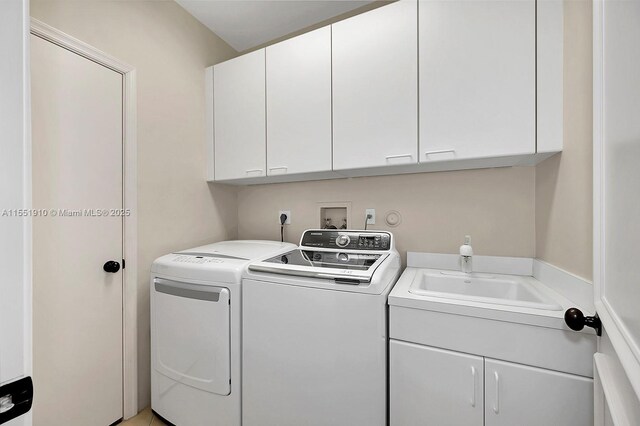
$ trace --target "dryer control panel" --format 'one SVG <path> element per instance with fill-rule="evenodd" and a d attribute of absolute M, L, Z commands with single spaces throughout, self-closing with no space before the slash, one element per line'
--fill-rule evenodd
<path fill-rule="evenodd" d="M 319 230 L 306 230 L 301 239 L 300 246 L 307 247 L 333 249 L 361 250 L 366 251 L 386 251 L 392 249 L 392 234 L 384 231 L 357 231 Z"/>

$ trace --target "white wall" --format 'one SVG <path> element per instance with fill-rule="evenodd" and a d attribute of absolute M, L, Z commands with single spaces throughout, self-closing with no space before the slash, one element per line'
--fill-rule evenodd
<path fill-rule="evenodd" d="M 564 1 L 564 147 L 563 152 L 539 164 L 536 168 L 536 257 L 571 272 L 588 280 L 592 280 L 593 210 L 592 108 L 592 1 Z"/>
<path fill-rule="evenodd" d="M 369 228 L 387 230 L 394 233 L 400 254 L 410 251 L 457 253 L 466 233 L 471 235 L 475 254 L 487 255 L 516 256 L 532 257 L 535 251 L 534 212 L 535 169 L 531 167 L 513 167 L 507 168 L 357 178 L 323 181 L 276 184 L 242 187 L 238 197 L 238 225 L 240 238 L 256 238 L 279 239 L 279 228 L 277 220 L 279 210 L 292 210 L 292 224 L 286 227 L 286 239 L 297 243 L 303 230 L 320 226 L 317 211 L 319 202 L 351 202 L 352 208 L 350 229 L 360 229 L 364 227 L 365 208 L 376 208 L 377 222 Z M 396 210 L 402 215 L 402 223 L 393 229 L 384 224 L 385 211 Z"/>

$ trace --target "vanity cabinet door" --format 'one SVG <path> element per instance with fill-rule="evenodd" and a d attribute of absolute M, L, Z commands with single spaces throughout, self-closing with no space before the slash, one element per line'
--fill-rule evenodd
<path fill-rule="evenodd" d="M 398 341 L 391 340 L 389 357 L 390 369 L 390 426 L 412 425 L 465 426 L 482 426 L 484 413 L 483 382 L 483 358 L 475 356 Z"/>
<path fill-rule="evenodd" d="M 416 164 L 418 147 L 417 72 L 417 4 L 415 0 L 402 0 L 345 20 L 332 25 L 333 130 L 333 170 L 342 170 L 404 164 Z"/>
<path fill-rule="evenodd" d="M 213 76 L 214 96 L 214 141 L 215 181 L 265 176 L 266 160 L 265 87 L 265 50 L 261 49 L 214 66 Z"/>
<path fill-rule="evenodd" d="M 420 162 L 429 162 L 535 153 L 536 149 L 535 133 L 536 129 L 536 2 L 532 0 L 507 1 L 421 0 L 419 4 L 419 66 Z"/>
<path fill-rule="evenodd" d="M 506 362 L 489 359 L 485 359 L 485 426 L 533 426 L 548 425 L 581 426 L 593 424 L 593 380 L 589 378 Z"/>

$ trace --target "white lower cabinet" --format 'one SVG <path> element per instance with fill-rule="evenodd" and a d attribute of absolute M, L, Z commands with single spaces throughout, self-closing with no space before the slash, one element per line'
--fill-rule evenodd
<path fill-rule="evenodd" d="M 470 426 L 483 424 L 484 409 L 483 394 L 483 358 L 404 342 L 390 340 L 390 424 L 396 426 L 405 425 Z"/>
<path fill-rule="evenodd" d="M 593 416 L 589 401 L 593 401 L 593 379 L 585 377 L 472 355 L 415 344 L 392 340 L 390 342 L 390 426 L 412 425 L 499 426 L 580 426 L 593 425 Z"/>
<path fill-rule="evenodd" d="M 541 426 L 545 425 L 580 426 L 593 425 L 593 410 L 586 409 L 588 401 L 593 401 L 593 380 L 589 378 L 517 364 L 489 359 L 485 359 L 485 426 Z"/>

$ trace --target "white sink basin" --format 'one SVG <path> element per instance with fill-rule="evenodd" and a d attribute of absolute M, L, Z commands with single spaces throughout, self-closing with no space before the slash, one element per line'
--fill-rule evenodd
<path fill-rule="evenodd" d="M 449 299 L 464 300 L 485 303 L 516 306 L 545 310 L 561 311 L 562 307 L 550 298 L 542 294 L 529 283 L 525 277 L 473 273 L 469 274 L 452 271 L 420 271 L 416 275 L 409 289 L 410 293 L 418 295 Z"/>

